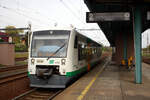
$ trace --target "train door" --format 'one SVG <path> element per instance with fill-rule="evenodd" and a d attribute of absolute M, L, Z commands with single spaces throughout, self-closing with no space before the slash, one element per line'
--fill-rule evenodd
<path fill-rule="evenodd" d="M 79 65 L 78 64 L 78 36 L 76 34 L 75 38 L 74 47 L 74 52 L 75 50 L 74 55 L 74 61 L 73 61 L 75 65 Z M 77 67 L 79 66 L 75 66 Z"/>
<path fill-rule="evenodd" d="M 92 56 L 92 51 L 90 47 L 90 45 L 92 44 L 88 43 L 88 49 L 87 62 L 88 65 L 87 68 L 89 72 L 91 68 L 90 62 L 91 64 L 91 56 L 92 58 L 91 54 Z"/>

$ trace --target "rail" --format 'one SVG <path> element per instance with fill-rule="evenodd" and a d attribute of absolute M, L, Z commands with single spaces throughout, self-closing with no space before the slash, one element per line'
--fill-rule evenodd
<path fill-rule="evenodd" d="M 12 99 L 13 100 L 40 100 L 38 99 L 43 100 L 51 100 L 55 97 L 64 90 L 52 90 L 42 89 L 34 88 L 33 90 L 27 91 L 27 92 L 20 95 Z"/>

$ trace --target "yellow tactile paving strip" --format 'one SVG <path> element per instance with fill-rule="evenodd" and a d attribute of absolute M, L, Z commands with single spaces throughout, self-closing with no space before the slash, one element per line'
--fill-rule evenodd
<path fill-rule="evenodd" d="M 132 71 L 123 70 L 119 67 L 113 64 L 109 64 L 104 70 L 104 71 L 99 74 L 88 90 L 87 89 L 85 94 L 84 92 L 84 96 L 79 100 L 150 100 L 150 65 L 144 64 L 143 65 L 143 84 L 135 84 L 134 81 L 134 72 Z M 77 81 L 71 86 L 66 89 L 53 100 L 78 100 L 82 93 L 90 83 L 96 75 L 101 69 L 100 64 L 99 66 L 92 70 L 92 71 L 85 75 Z"/>

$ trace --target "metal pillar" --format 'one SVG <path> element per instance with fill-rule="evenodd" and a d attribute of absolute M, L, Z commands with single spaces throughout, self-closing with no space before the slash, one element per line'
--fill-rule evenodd
<path fill-rule="evenodd" d="M 141 9 L 140 7 L 135 7 L 133 10 L 133 19 L 134 33 L 134 42 L 135 56 L 135 67 L 136 65 L 135 72 L 135 81 L 137 84 L 141 84 L 142 82 L 142 71 L 141 56 L 141 34 L 142 30 L 141 32 L 142 28 L 142 16 L 141 12 L 142 14 Z"/>
<path fill-rule="evenodd" d="M 124 54 L 123 57 L 126 61 L 127 59 L 127 37 L 126 33 L 123 33 L 123 38 L 124 46 L 123 50 Z"/>

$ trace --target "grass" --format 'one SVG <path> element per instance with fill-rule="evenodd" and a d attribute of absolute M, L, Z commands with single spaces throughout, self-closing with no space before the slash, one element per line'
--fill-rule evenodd
<path fill-rule="evenodd" d="M 146 57 L 150 58 L 150 53 L 142 53 L 143 58 L 144 57 Z"/>
<path fill-rule="evenodd" d="M 16 64 L 14 65 L 27 65 L 28 64 L 27 61 L 19 61 L 14 63 Z"/>
<path fill-rule="evenodd" d="M 15 54 L 15 58 L 28 57 L 28 52 L 16 52 Z"/>
<path fill-rule="evenodd" d="M 15 58 L 17 58 L 28 57 L 28 52 L 16 52 L 15 54 Z M 27 61 L 17 61 L 16 60 L 15 65 L 26 65 L 27 63 Z"/>
<path fill-rule="evenodd" d="M 0 63 L 0 67 L 3 67 L 5 65 L 1 65 Z"/>

